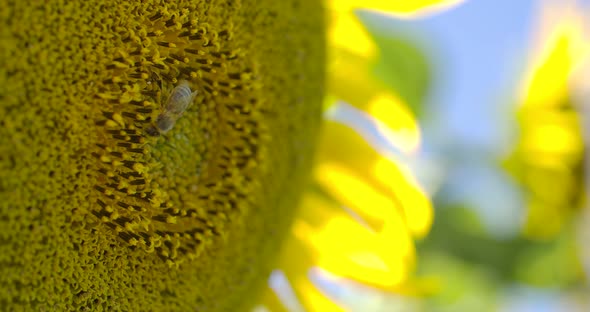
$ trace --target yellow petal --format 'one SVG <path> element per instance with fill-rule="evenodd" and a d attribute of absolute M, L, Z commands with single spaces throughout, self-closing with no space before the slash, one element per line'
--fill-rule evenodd
<path fill-rule="evenodd" d="M 404 222 L 399 214 L 394 211 L 390 211 L 382 231 L 378 232 L 373 231 L 361 224 L 344 210 L 328 200 L 323 199 L 318 195 L 308 194 L 304 200 L 303 213 L 304 218 L 297 221 L 293 229 L 294 236 L 314 252 L 319 267 L 340 276 L 345 277 L 377 287 L 384 288 L 391 288 L 399 285 L 406 280 L 414 266 L 415 256 L 414 246 Z"/>
<path fill-rule="evenodd" d="M 342 49 L 335 47 L 330 53 L 332 54 L 328 68 L 328 82 L 327 80 L 328 93 L 339 99 L 366 111 L 367 105 L 372 97 L 386 90 L 385 86 L 374 78 L 370 71 L 371 65 L 371 59 L 358 53 L 355 53 L 347 49 Z"/>
<path fill-rule="evenodd" d="M 373 59 L 376 55 L 377 48 L 373 40 L 367 32 L 365 28 L 356 16 L 351 12 L 328 11 L 328 26 L 327 31 L 329 47 L 333 48 L 343 49 L 355 54 L 371 59 Z M 334 60 L 334 55 L 330 55 L 330 59 Z M 328 53 L 333 53 L 330 49 Z"/>
<path fill-rule="evenodd" d="M 370 72 L 370 63 L 369 59 L 347 51 L 338 49 L 333 52 L 335 56 L 329 67 L 328 84 L 328 90 L 332 97 L 330 100 L 339 99 L 359 109 L 369 115 L 376 123 L 377 129 L 384 138 L 401 150 L 409 152 L 417 149 L 421 139 L 420 130 L 414 116 L 402 100 L 373 77 Z"/>
<path fill-rule="evenodd" d="M 525 105 L 536 105 L 549 106 L 560 102 L 560 100 L 566 97 L 568 92 L 567 87 L 567 82 L 571 66 L 571 60 L 568 55 L 568 40 L 562 37 L 557 40 L 553 49 L 545 62 L 536 68 L 535 73 L 530 84 L 527 96 L 525 100 Z"/>
<path fill-rule="evenodd" d="M 364 221 L 369 224 L 371 228 L 378 231 L 382 230 L 385 221 L 384 218 L 388 210 L 392 210 L 399 209 L 399 205 L 394 202 L 394 198 L 390 197 L 374 188 L 364 180 L 345 168 L 334 163 L 325 163 L 318 165 L 315 169 L 315 176 L 318 183 L 332 196 L 343 205 L 352 209 L 361 216 Z"/>
<path fill-rule="evenodd" d="M 302 298 L 305 303 L 306 309 L 308 311 L 321 311 L 334 312 L 345 311 L 343 308 L 335 303 L 334 300 L 327 297 L 319 290 L 313 284 L 309 279 L 305 278 L 305 274 L 304 276 L 296 279 L 294 283 L 294 287 L 299 290 L 299 294 Z"/>
<path fill-rule="evenodd" d="M 364 8 L 388 12 L 405 13 L 410 13 L 430 9 L 428 10 L 437 9 L 443 9 L 451 7 L 463 2 L 463 0 L 327 0 L 327 6 L 335 10 L 348 11 L 357 8 Z"/>
<path fill-rule="evenodd" d="M 333 122 L 326 122 L 321 136 L 318 164 L 314 173 L 315 180 L 321 187 L 325 191 L 336 200 L 354 211 L 370 226 L 376 231 L 380 231 L 387 220 L 388 212 L 394 211 L 405 218 L 409 229 L 414 236 L 421 237 L 427 232 L 431 225 L 433 216 L 431 203 L 409 171 L 378 153 L 357 133 L 347 126 Z"/>
<path fill-rule="evenodd" d="M 568 94 L 567 83 L 573 71 L 587 56 L 590 52 L 590 41 L 587 33 L 584 33 L 585 17 L 580 14 L 580 8 L 576 8 L 572 1 L 565 1 L 559 5 L 551 4 L 545 5 L 541 20 L 539 37 L 533 50 L 542 51 L 535 57 L 538 61 L 531 70 L 530 78 L 526 82 L 526 90 L 525 105 L 550 106 L 558 105 Z"/>
<path fill-rule="evenodd" d="M 523 111 L 522 140 L 522 148 L 524 152 L 532 157 L 531 161 L 535 161 L 535 156 L 546 155 L 553 158 L 560 163 L 580 161 L 579 157 L 575 157 L 575 155 L 581 156 L 583 151 L 581 122 L 578 114 L 574 111 L 545 111 L 538 112 L 532 111 Z"/>
<path fill-rule="evenodd" d="M 345 311 L 338 304 L 323 294 L 308 278 L 308 274 L 311 269 L 318 264 L 319 259 L 321 256 L 318 250 L 311 248 L 310 240 L 313 239 L 315 232 L 313 228 L 321 225 L 331 215 L 331 211 L 324 210 L 322 205 L 316 205 L 313 200 L 309 200 L 309 196 L 305 196 L 304 202 L 302 205 L 301 215 L 292 227 L 291 234 L 284 243 L 278 267 L 282 269 L 299 301 L 306 311 Z"/>
<path fill-rule="evenodd" d="M 387 186 L 389 186 L 390 190 L 400 198 L 406 223 L 408 228 L 415 237 L 420 238 L 424 237 L 428 232 L 432 224 L 434 210 L 429 199 L 409 170 L 397 165 L 386 159 L 381 158 L 374 164 L 374 174 L 378 181 Z"/>
<path fill-rule="evenodd" d="M 368 112 L 376 121 L 378 131 L 383 135 L 385 139 L 393 144 L 401 150 L 405 152 L 412 152 L 417 150 L 421 141 L 420 134 L 420 130 L 416 121 L 413 115 L 404 103 L 397 97 L 390 93 L 383 92 L 373 97 L 369 102 L 367 109 Z"/>

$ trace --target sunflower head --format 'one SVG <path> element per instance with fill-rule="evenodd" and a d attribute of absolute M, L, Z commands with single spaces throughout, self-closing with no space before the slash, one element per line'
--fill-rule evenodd
<path fill-rule="evenodd" d="M 580 111 L 584 110 L 583 105 L 575 96 L 574 85 L 588 79 L 579 79 L 574 75 L 589 53 L 590 49 L 584 29 L 584 24 L 587 19 L 572 2 L 567 1 L 563 3 L 547 4 L 541 7 L 539 21 L 537 38 L 533 41 L 536 52 L 523 87 L 522 105 L 518 108 L 519 140 L 512 154 L 506 163 L 526 192 L 527 218 L 522 233 L 529 238 L 545 240 L 556 237 L 584 204 L 584 160 L 586 152 L 584 144 L 583 125 Z"/>
<path fill-rule="evenodd" d="M 0 126 L 0 305 L 31 310 L 48 309 L 137 310 L 148 305 L 155 310 L 224 310 L 239 304 L 264 278 L 277 245 L 287 227 L 308 169 L 318 124 L 323 75 L 322 13 L 315 1 L 183 1 L 167 2 L 87 1 L 27 3 L 1 0 L 0 22 L 0 113 L 3 117 Z"/>

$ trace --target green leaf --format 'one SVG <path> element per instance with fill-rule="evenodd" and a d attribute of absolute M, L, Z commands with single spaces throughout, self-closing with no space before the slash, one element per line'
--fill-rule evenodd
<path fill-rule="evenodd" d="M 367 24 L 367 29 L 371 34 L 379 48 L 379 56 L 374 66 L 373 71 L 376 77 L 401 97 L 419 120 L 423 116 L 425 103 L 431 83 L 431 64 L 425 52 L 414 42 L 409 38 L 403 38 L 392 34 L 382 29 L 378 30 Z"/>

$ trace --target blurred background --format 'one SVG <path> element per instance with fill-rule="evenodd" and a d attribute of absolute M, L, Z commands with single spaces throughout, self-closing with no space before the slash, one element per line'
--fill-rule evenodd
<path fill-rule="evenodd" d="M 269 289 L 257 311 L 496 311 L 517 312 L 590 311 L 590 209 L 586 203 L 587 141 L 590 134 L 590 0 L 418 0 L 410 1 L 352 0 L 325 0 L 328 17 L 328 78 L 323 131 L 319 141 L 316 168 L 276 269 L 269 279 Z"/>
<path fill-rule="evenodd" d="M 421 146 L 407 153 L 377 136 L 372 142 L 385 147 L 401 163 L 409 167 L 432 199 L 434 210 L 434 222 L 428 235 L 417 243 L 417 274 L 424 278 L 428 287 L 421 296 L 380 297 L 373 309 L 383 311 L 590 311 L 590 291 L 588 284 L 590 269 L 590 220 L 586 202 L 584 176 L 586 152 L 584 122 L 590 109 L 588 89 L 590 75 L 582 70 L 585 57 L 587 63 L 590 19 L 590 1 L 471 0 L 447 10 L 410 18 L 398 17 L 370 11 L 356 12 L 374 38 L 381 52 L 373 73 L 389 85 L 409 106 L 421 129 Z M 337 118 L 346 120 L 346 108 L 340 108 Z"/>
<path fill-rule="evenodd" d="M 354 114 L 357 109 L 342 99 L 326 112 L 326 118 L 355 127 L 371 145 L 411 173 L 431 199 L 434 209 L 433 223 L 427 236 L 416 243 L 418 290 L 410 294 L 391 295 L 373 291 L 359 284 L 342 280 L 323 271 L 313 275 L 314 283 L 349 310 L 356 311 L 590 311 L 590 210 L 586 207 L 585 162 L 587 156 L 584 142 L 588 136 L 590 70 L 588 66 L 590 31 L 590 1 L 544 0 L 470 0 L 446 9 L 409 16 L 355 9 L 355 14 L 362 22 L 379 48 L 379 53 L 371 67 L 372 74 L 385 84 L 404 104 L 419 127 L 419 147 L 411 142 L 416 135 L 411 122 L 400 121 L 390 139 L 366 124 L 372 122 Z"/>

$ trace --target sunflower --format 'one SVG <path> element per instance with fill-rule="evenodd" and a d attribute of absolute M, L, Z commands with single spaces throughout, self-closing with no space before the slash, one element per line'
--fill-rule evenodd
<path fill-rule="evenodd" d="M 523 89 L 523 99 L 518 111 L 520 134 L 518 143 L 507 164 L 526 190 L 528 212 L 523 231 L 525 236 L 536 239 L 547 239 L 555 237 L 579 210 L 584 200 L 584 182 L 583 171 L 585 150 L 580 112 L 585 109 L 574 96 L 573 84 L 585 83 L 584 73 L 575 79 L 574 74 L 590 51 L 584 24 L 587 17 L 580 13 L 585 11 L 576 5 L 574 1 L 566 1 L 558 4 L 543 4 L 538 27 L 539 33 L 534 43 L 538 55 L 533 55 L 534 61 L 531 67 Z"/>
<path fill-rule="evenodd" d="M 12 311 L 120 310 L 127 311 L 239 311 L 255 304 L 284 237 L 289 234 L 283 260 L 294 243 L 316 252 L 308 259 L 298 254 L 301 269 L 314 262 L 338 275 L 396 291 L 408 279 L 415 258 L 412 238 L 424 235 L 430 224 L 430 204 L 408 172 L 374 150 L 351 128 L 329 121 L 320 133 L 325 62 L 324 12 L 317 1 L 118 1 L 51 1 L 47 3 L 1 0 L 0 27 L 0 248 L 0 308 Z M 340 97 L 372 116 L 385 117 L 394 108 L 409 124 L 413 122 L 395 95 L 383 88 L 373 88 L 366 66 L 376 50 L 368 38 L 363 44 L 355 40 L 353 45 L 363 52 L 333 50 L 329 62 L 331 77 L 341 77 L 332 71 L 339 69 L 337 53 L 361 61 L 360 79 L 369 87 L 362 102 Z M 307 183 L 318 136 L 322 147 L 312 189 L 303 196 L 301 213 L 290 229 L 298 203 Z M 417 127 L 412 125 L 409 137 L 393 133 L 400 123 L 395 119 L 383 119 L 379 129 L 392 137 L 402 137 L 411 151 L 417 143 Z M 340 38 L 334 17 L 355 22 L 347 10 L 354 4 L 332 2 L 330 38 Z M 304 277 L 296 288 L 316 308 L 314 289 Z M 367 221 L 370 232 L 340 208 L 345 203 Z M 331 242 L 355 239 L 326 249 Z M 352 145 L 333 145 L 345 137 Z"/>
<path fill-rule="evenodd" d="M 120 310 L 125 311 L 213 311 L 242 310 L 263 284 L 276 249 L 287 230 L 309 168 L 320 119 L 324 67 L 323 20 L 322 9 L 316 1 L 54 1 L 47 2 L 1 0 L 0 23 L 0 138 L 0 308 L 12 311 Z"/>

